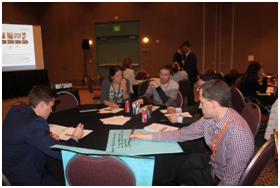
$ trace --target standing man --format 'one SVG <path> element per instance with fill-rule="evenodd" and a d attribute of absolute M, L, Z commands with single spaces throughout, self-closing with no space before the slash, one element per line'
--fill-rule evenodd
<path fill-rule="evenodd" d="M 65 143 L 59 142 L 59 136 L 50 132 L 49 126 L 46 120 L 52 111 L 52 110 L 57 94 L 48 87 L 41 85 L 33 87 L 29 94 L 29 105 L 19 108 L 10 109 L 3 124 L 2 131 L 2 171 L 8 178 L 12 185 L 36 186 L 45 185 L 45 186 L 52 185 L 60 185 L 44 168 L 46 156 L 49 156 L 57 159 L 61 159 L 61 152 L 58 150 L 51 149 L 50 146 L 58 144 L 77 146 L 79 142 L 78 140 L 83 136 L 83 124 L 78 124 L 72 135 L 72 138 Z"/>
<path fill-rule="evenodd" d="M 156 105 L 168 106 L 173 105 L 171 106 L 176 106 L 176 103 L 177 95 L 179 87 L 178 83 L 173 80 L 171 80 L 171 69 L 170 65 L 163 65 L 160 69 L 159 77 L 161 78 L 150 82 L 148 88 L 146 92 L 141 98 L 137 100 L 140 104 L 143 104 L 147 102 L 147 100 L 153 96 L 154 102 L 152 102 Z"/>
<path fill-rule="evenodd" d="M 196 55 L 192 52 L 191 45 L 191 44 L 187 41 L 181 45 L 184 52 L 185 50 L 186 52 L 186 54 L 184 62 L 184 70 L 188 73 L 189 81 L 189 89 L 187 95 L 188 105 L 193 105 L 194 103 L 194 85 L 197 80 L 197 76 L 199 75 L 197 68 L 197 60 Z"/>
<path fill-rule="evenodd" d="M 254 137 L 250 128 L 245 120 L 234 110 L 230 108 L 231 98 L 230 89 L 224 81 L 218 80 L 211 80 L 200 86 L 199 95 L 200 103 L 199 108 L 202 109 L 203 117 L 195 123 L 175 131 L 168 131 L 159 133 L 145 134 L 136 131 L 131 135 L 128 136 L 135 140 L 147 140 L 171 142 L 181 142 L 198 139 L 203 137 L 211 152 L 199 153 L 192 153 L 187 156 L 185 163 L 180 171 L 174 180 L 176 184 L 185 184 L 190 186 L 195 185 L 207 185 L 236 186 L 248 163 L 254 153 Z"/>
<path fill-rule="evenodd" d="M 182 45 L 181 45 L 177 52 L 174 53 L 173 58 L 173 62 L 177 62 L 180 66 L 182 68 L 184 67 L 184 63 L 187 51 L 186 52 L 186 48 L 183 48 Z"/>

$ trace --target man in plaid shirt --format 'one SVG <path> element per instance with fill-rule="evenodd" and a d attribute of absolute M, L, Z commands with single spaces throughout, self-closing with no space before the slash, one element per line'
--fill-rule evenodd
<path fill-rule="evenodd" d="M 130 138 L 137 140 L 147 140 L 173 142 L 182 142 L 190 140 L 194 140 L 199 138 L 204 137 L 206 143 L 211 150 L 211 152 L 201 153 L 192 153 L 187 156 L 185 163 L 175 179 L 174 182 L 178 184 L 197 185 L 219 185 L 230 186 L 237 185 L 239 180 L 254 152 L 254 137 L 246 121 L 234 110 L 230 108 L 231 95 L 230 90 L 225 82 L 220 80 L 211 80 L 200 86 L 199 96 L 200 102 L 199 108 L 202 109 L 203 117 L 195 123 L 175 131 L 169 131 L 160 133 L 146 134 L 135 131 L 134 134 L 130 135 Z"/>

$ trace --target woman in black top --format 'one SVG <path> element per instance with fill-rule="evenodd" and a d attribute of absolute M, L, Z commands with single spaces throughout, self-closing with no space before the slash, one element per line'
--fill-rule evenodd
<path fill-rule="evenodd" d="M 243 95 L 248 97 L 251 96 L 258 98 L 257 97 L 257 91 L 261 93 L 265 93 L 267 89 L 267 76 L 263 71 L 259 62 L 254 61 L 250 63 L 247 69 L 244 77 L 241 83 L 239 88 Z"/>

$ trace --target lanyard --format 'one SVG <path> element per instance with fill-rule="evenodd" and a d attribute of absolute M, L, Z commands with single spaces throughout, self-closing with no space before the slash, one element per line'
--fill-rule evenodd
<path fill-rule="evenodd" d="M 169 86 L 170 80 L 169 80 L 167 85 L 164 91 L 165 94 L 167 90 L 167 89 Z M 161 105 L 162 101 L 160 98 L 160 103 Z M 160 86 L 161 88 L 161 84 L 160 82 Z"/>
<path fill-rule="evenodd" d="M 230 119 L 234 112 L 233 109 L 230 115 L 226 121 L 221 132 L 220 133 L 217 139 L 215 145 L 214 142 L 214 133 L 213 131 L 212 138 L 212 151 L 213 149 L 212 154 L 212 163 L 213 163 L 215 156 L 217 147 L 220 139 L 224 131 L 228 124 Z"/>
<path fill-rule="evenodd" d="M 113 92 L 113 101 L 114 103 L 118 103 L 118 96 L 120 92 L 121 88 L 120 83 L 119 85 L 119 89 L 117 95 L 116 97 L 116 95 L 113 83 L 112 82 Z"/>

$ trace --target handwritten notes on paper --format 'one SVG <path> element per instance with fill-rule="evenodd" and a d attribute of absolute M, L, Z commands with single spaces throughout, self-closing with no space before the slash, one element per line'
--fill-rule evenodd
<path fill-rule="evenodd" d="M 74 130 L 76 129 L 72 127 L 68 127 L 54 124 L 49 124 L 50 129 L 50 133 L 51 132 L 58 135 L 60 140 L 67 140 L 71 138 Z M 82 138 L 86 136 L 90 133 L 92 132 L 92 130 L 88 130 L 84 129 L 84 133 L 82 137 Z"/>
<path fill-rule="evenodd" d="M 100 119 L 101 122 L 102 120 L 103 124 L 118 125 L 123 125 L 132 118 L 130 117 L 126 117 L 122 115 L 118 116 L 115 116 L 113 117 Z"/>
<path fill-rule="evenodd" d="M 129 144 L 128 142 L 129 140 L 128 136 L 132 130 L 128 129 L 121 129 L 123 130 L 117 129 L 119 130 L 110 130 L 106 150 L 108 152 L 112 152 L 128 154 L 133 155 L 147 155 L 151 154 L 170 153 L 178 153 L 183 152 L 181 148 L 178 144 L 177 142 L 161 142 L 149 141 L 131 140 Z M 143 129 L 139 129 L 136 131 L 139 131 L 143 133 L 150 133 L 150 132 Z"/>

